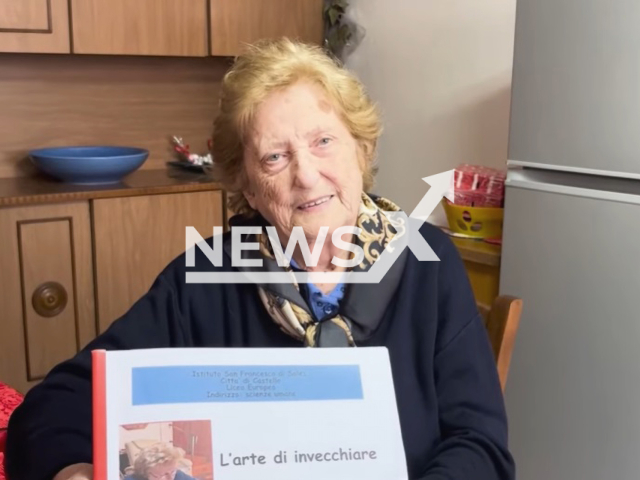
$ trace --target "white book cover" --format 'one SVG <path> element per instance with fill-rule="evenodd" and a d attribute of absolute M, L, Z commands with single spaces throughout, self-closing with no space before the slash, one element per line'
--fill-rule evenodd
<path fill-rule="evenodd" d="M 406 480 L 408 476 L 388 352 L 382 347 L 367 348 L 207 349 L 155 349 L 120 351 L 93 351 L 94 453 L 95 480 L 254 480 L 258 479 L 289 480 Z"/>

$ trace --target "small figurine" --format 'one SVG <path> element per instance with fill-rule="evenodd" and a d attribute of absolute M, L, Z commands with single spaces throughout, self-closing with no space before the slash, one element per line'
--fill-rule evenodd
<path fill-rule="evenodd" d="M 185 145 L 181 137 L 173 136 L 172 138 L 174 150 L 182 160 L 194 165 L 200 166 L 213 164 L 213 159 L 211 153 L 207 153 L 206 155 L 201 155 L 190 153 L 189 145 Z M 208 149 L 211 151 L 212 143 L 210 138 L 207 143 L 208 145 Z"/>

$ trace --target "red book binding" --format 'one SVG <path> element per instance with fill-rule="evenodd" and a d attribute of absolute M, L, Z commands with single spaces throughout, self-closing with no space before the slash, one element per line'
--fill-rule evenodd
<path fill-rule="evenodd" d="M 106 446 L 107 432 L 106 426 L 107 422 L 106 413 L 106 373 L 105 350 L 92 350 L 92 373 L 93 381 L 92 385 L 93 407 L 93 452 L 94 480 L 107 480 L 107 450 Z"/>

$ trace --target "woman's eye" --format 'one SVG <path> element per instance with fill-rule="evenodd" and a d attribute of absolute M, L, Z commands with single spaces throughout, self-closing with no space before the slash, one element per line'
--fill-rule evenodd
<path fill-rule="evenodd" d="M 320 139 L 319 144 L 322 145 L 326 145 L 330 143 L 331 141 L 331 139 L 327 137 L 323 137 L 325 138 Z"/>
<path fill-rule="evenodd" d="M 266 159 L 266 160 L 268 163 L 272 163 L 278 161 L 282 156 L 281 154 L 277 153 L 278 154 L 273 154 L 268 156 Z"/>

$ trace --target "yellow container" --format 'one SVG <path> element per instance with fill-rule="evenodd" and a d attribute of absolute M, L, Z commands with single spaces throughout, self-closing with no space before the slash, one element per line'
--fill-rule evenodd
<path fill-rule="evenodd" d="M 443 199 L 444 208 L 451 231 L 473 237 L 482 238 L 500 238 L 502 235 L 502 227 L 503 223 L 504 209 L 500 207 L 475 207 L 455 205 L 451 203 L 446 199 Z"/>

